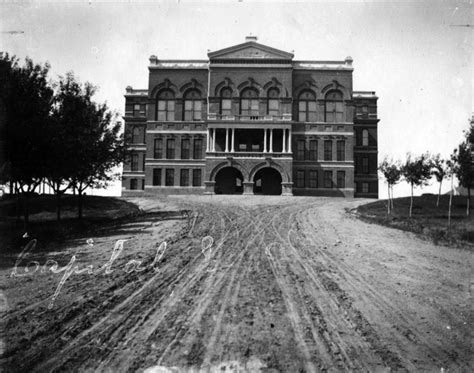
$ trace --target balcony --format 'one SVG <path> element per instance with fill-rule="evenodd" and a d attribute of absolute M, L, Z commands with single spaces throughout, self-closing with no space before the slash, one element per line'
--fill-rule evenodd
<path fill-rule="evenodd" d="M 284 158 L 293 157 L 291 152 L 235 152 L 210 151 L 205 153 L 207 157 L 232 158 L 260 158 L 264 159 L 269 158 Z"/>
<path fill-rule="evenodd" d="M 213 113 L 209 113 L 207 117 L 208 121 L 265 121 L 269 122 L 292 121 L 292 114 L 290 113 L 278 115 L 226 115 Z"/>

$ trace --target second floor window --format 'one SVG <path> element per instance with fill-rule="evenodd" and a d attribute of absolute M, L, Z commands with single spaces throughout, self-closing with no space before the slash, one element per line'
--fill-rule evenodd
<path fill-rule="evenodd" d="M 202 119 L 202 100 L 199 91 L 195 90 L 190 90 L 185 94 L 184 101 L 184 121 L 194 121 Z"/>
<path fill-rule="evenodd" d="M 309 155 L 309 159 L 312 160 L 317 160 L 318 158 L 317 150 L 318 152 L 317 145 L 317 140 L 310 140 Z"/>
<path fill-rule="evenodd" d="M 193 158 L 194 159 L 202 159 L 202 148 L 203 140 L 199 138 L 195 139 L 194 139 Z"/>
<path fill-rule="evenodd" d="M 189 159 L 190 157 L 190 139 L 188 138 L 183 138 L 181 144 L 181 159 Z"/>
<path fill-rule="evenodd" d="M 333 183 L 332 178 L 333 172 L 331 171 L 324 171 L 324 188 L 331 188 L 333 187 Z"/>
<path fill-rule="evenodd" d="M 332 142 L 331 140 L 328 140 L 324 141 L 324 160 L 327 161 L 331 161 L 332 159 Z"/>
<path fill-rule="evenodd" d="M 365 130 L 362 130 L 362 146 L 368 146 L 369 144 L 369 134 L 367 129 L 363 129 Z"/>
<path fill-rule="evenodd" d="M 174 159 L 175 157 L 175 140 L 173 139 L 169 139 L 167 140 L 166 151 L 166 158 L 169 159 Z"/>
<path fill-rule="evenodd" d="M 138 126 L 134 126 L 132 132 L 132 143 L 136 144 L 141 142 L 140 135 L 140 128 Z"/>
<path fill-rule="evenodd" d="M 258 94 L 256 90 L 248 88 L 242 92 L 241 97 L 240 114 L 246 116 L 259 116 L 259 103 Z"/>
<path fill-rule="evenodd" d="M 337 161 L 345 161 L 345 141 L 341 140 L 342 141 L 337 141 Z"/>
<path fill-rule="evenodd" d="M 163 142 L 162 138 L 156 138 L 154 141 L 154 157 L 155 159 L 159 159 L 163 158 Z"/>
<path fill-rule="evenodd" d="M 153 171 L 153 178 L 152 182 L 154 186 L 160 186 L 161 184 L 161 179 L 162 175 L 161 170 L 160 168 L 154 168 Z"/>
<path fill-rule="evenodd" d="M 304 91 L 299 95 L 298 100 L 298 120 L 301 122 L 317 122 L 316 113 L 316 98 L 314 93 L 310 91 Z"/>
<path fill-rule="evenodd" d="M 165 90 L 158 93 L 157 103 L 157 107 L 156 120 L 161 121 L 175 121 L 175 101 L 173 92 L 170 90 Z"/>
<path fill-rule="evenodd" d="M 138 171 L 138 166 L 139 158 L 138 154 L 134 153 L 136 154 L 132 154 L 131 159 L 131 171 Z"/>
<path fill-rule="evenodd" d="M 343 189 L 344 187 L 345 189 L 345 171 L 337 171 L 337 188 Z"/>
<path fill-rule="evenodd" d="M 296 187 L 303 188 L 305 187 L 305 171 L 303 170 L 297 170 L 296 177 Z"/>
<path fill-rule="evenodd" d="M 225 88 L 221 90 L 220 97 L 220 114 L 223 116 L 231 116 L 232 114 L 232 92 L 230 88 Z"/>
<path fill-rule="evenodd" d="M 268 91 L 267 114 L 274 116 L 280 115 L 279 114 L 279 90 L 276 88 L 270 88 Z"/>
<path fill-rule="evenodd" d="M 343 104 L 343 97 L 341 92 L 337 90 L 333 90 L 326 93 L 325 114 L 325 122 L 343 122 L 344 107 Z"/>
<path fill-rule="evenodd" d="M 303 140 L 297 140 L 297 159 L 300 160 L 304 160 L 305 158 L 305 141 Z"/>
<path fill-rule="evenodd" d="M 189 186 L 189 169 L 181 169 L 180 172 L 180 186 Z"/>
<path fill-rule="evenodd" d="M 174 169 L 166 169 L 165 172 L 165 185 L 168 186 L 174 186 Z"/>

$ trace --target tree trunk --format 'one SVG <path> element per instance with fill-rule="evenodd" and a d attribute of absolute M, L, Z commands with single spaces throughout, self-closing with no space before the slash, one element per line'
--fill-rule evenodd
<path fill-rule="evenodd" d="M 57 221 L 60 221 L 61 217 L 61 193 L 59 189 L 58 187 L 58 189 L 54 189 L 56 194 L 56 205 Z"/>
<path fill-rule="evenodd" d="M 390 200 L 390 184 L 388 184 L 388 192 L 387 207 L 387 214 L 389 215 L 391 213 L 390 206 L 391 201 Z"/>
<path fill-rule="evenodd" d="M 409 216 L 411 219 L 412 215 L 413 199 L 413 184 L 411 184 L 411 196 L 410 203 Z"/>
<path fill-rule="evenodd" d="M 393 213 L 394 209 L 394 205 L 393 198 L 394 200 L 393 188 L 393 184 L 391 187 L 391 209 Z"/>
<path fill-rule="evenodd" d="M 439 207 L 440 197 L 441 193 L 442 181 L 441 179 L 439 187 L 439 191 L 438 195 L 437 202 L 436 206 Z"/>
<path fill-rule="evenodd" d="M 29 222 L 29 187 L 28 190 L 26 193 L 22 193 L 23 197 L 23 204 L 24 222 L 24 226 L 25 232 L 28 228 Z"/>
<path fill-rule="evenodd" d="M 448 213 L 448 232 L 450 231 L 451 223 L 451 214 L 452 206 L 453 188 L 453 176 L 451 176 L 451 186 L 449 202 Z"/>
<path fill-rule="evenodd" d="M 83 215 L 83 191 L 81 188 L 81 186 L 79 186 L 78 191 L 78 218 L 81 219 L 82 219 Z"/>
<path fill-rule="evenodd" d="M 469 216 L 470 214 L 470 206 L 471 198 L 470 185 L 468 185 L 467 192 L 468 193 L 467 202 L 466 215 Z"/>

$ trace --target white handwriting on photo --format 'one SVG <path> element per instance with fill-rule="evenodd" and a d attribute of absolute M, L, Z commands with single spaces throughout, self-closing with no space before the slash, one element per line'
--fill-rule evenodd
<path fill-rule="evenodd" d="M 124 248 L 124 243 L 129 240 L 117 240 L 114 246 L 109 260 L 103 265 L 94 270 L 94 265 L 90 264 L 81 269 L 76 262 L 76 255 L 72 255 L 71 259 L 67 265 L 60 267 L 58 261 L 51 259 L 46 260 L 42 266 L 39 261 L 33 260 L 29 261 L 21 270 L 20 264 L 25 261 L 35 248 L 37 244 L 37 240 L 32 238 L 25 246 L 19 255 L 11 272 L 10 277 L 23 277 L 30 276 L 39 271 L 45 273 L 49 271 L 55 274 L 63 274 L 54 293 L 48 305 L 49 309 L 53 308 L 55 301 L 59 295 L 65 283 L 72 274 L 80 274 L 97 275 L 101 273 L 108 275 L 113 272 L 112 266 L 120 255 Z M 157 245 L 154 258 L 152 262 L 145 267 L 142 266 L 143 261 L 133 259 L 129 261 L 124 265 L 123 269 L 126 273 L 130 273 L 134 272 L 139 273 L 144 271 L 148 268 L 156 273 L 159 272 L 159 265 L 168 246 L 166 240 Z M 210 236 L 204 236 L 201 242 L 201 250 L 205 261 L 208 262 L 212 254 L 214 239 Z M 93 246 L 93 240 L 89 238 L 86 242 L 88 246 Z"/>

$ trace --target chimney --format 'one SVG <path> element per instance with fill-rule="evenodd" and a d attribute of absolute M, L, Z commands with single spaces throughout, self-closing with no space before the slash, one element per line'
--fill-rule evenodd
<path fill-rule="evenodd" d="M 245 41 L 248 42 L 257 42 L 258 39 L 257 36 L 249 35 L 250 36 L 246 36 Z"/>

